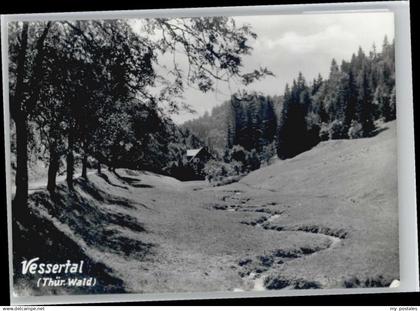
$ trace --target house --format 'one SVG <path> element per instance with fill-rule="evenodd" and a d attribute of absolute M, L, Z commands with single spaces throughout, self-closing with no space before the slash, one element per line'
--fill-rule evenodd
<path fill-rule="evenodd" d="M 206 164 L 210 159 L 214 159 L 214 156 L 210 153 L 206 147 L 202 147 L 197 149 L 188 149 L 185 155 L 187 162 L 184 166 L 179 168 L 175 175 L 175 177 L 181 180 L 201 180 L 205 178 L 203 170 Z"/>
<path fill-rule="evenodd" d="M 200 163 L 204 166 L 206 162 L 215 157 L 204 147 L 200 147 L 202 148 L 194 149 L 188 149 L 186 155 L 187 160 L 189 163 L 196 164 Z"/>

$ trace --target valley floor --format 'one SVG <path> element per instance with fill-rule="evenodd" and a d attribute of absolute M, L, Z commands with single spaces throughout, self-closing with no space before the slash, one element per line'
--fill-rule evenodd
<path fill-rule="evenodd" d="M 299 288 L 330 288 L 386 286 L 399 277 L 396 136 L 395 122 L 389 122 L 375 137 L 355 140 L 340 140 L 324 142 L 295 158 L 278 162 L 253 172 L 236 183 L 219 187 L 211 187 L 205 182 L 182 182 L 172 178 L 151 173 L 119 169 L 116 173 L 90 174 L 88 181 L 77 179 L 75 193 L 69 194 L 65 184 L 60 184 L 57 196 L 52 199 L 44 189 L 30 194 L 31 210 L 35 216 L 50 224 L 48 233 L 42 228 L 16 228 L 17 235 L 26 232 L 27 240 L 23 238 L 18 242 L 31 244 L 29 230 L 40 231 L 45 238 L 62 250 L 69 246 L 51 234 L 55 229 L 84 256 L 88 258 L 103 292 L 131 292 L 138 293 L 234 291 Z M 15 265 L 19 265 L 23 258 L 42 257 L 37 247 L 18 247 L 15 251 Z M 14 277 L 17 284 L 23 284 L 18 270 Z"/>

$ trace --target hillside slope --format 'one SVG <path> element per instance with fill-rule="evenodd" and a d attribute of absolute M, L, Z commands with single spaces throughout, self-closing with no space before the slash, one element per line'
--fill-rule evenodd
<path fill-rule="evenodd" d="M 287 193 L 341 196 L 355 199 L 359 197 L 391 194 L 390 199 L 396 194 L 397 179 L 396 121 L 384 124 L 379 130 L 378 135 L 371 138 L 366 138 L 351 140 L 334 140 L 322 142 L 314 148 L 291 159 L 279 161 L 272 165 L 253 172 L 240 181 L 262 189 L 279 191 L 281 193 Z"/>

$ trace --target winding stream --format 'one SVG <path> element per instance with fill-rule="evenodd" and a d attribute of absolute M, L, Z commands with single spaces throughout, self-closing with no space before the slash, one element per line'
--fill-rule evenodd
<path fill-rule="evenodd" d="M 324 248 L 301 253 L 289 258 L 282 263 L 311 256 L 317 253 L 336 247 L 346 236 L 339 237 L 332 234 L 328 234 L 302 229 L 289 229 L 276 227 L 269 225 L 274 221 L 282 217 L 281 213 L 272 211 L 270 209 L 258 208 L 250 208 L 246 199 L 241 199 L 242 192 L 236 191 L 233 195 L 222 198 L 225 202 L 228 199 L 234 203 L 230 205 L 224 210 L 230 212 L 253 212 L 266 215 L 269 217 L 263 216 L 254 221 L 248 222 L 243 222 L 243 224 L 255 226 L 264 230 L 285 231 L 293 232 L 302 231 L 320 238 L 327 239 L 331 242 Z M 271 269 L 258 273 L 254 271 L 243 277 L 245 284 L 250 284 L 250 290 L 259 291 L 268 290 L 266 284 L 266 279 L 273 268 L 270 266 Z M 282 289 L 291 289 L 295 288 L 293 282 L 290 285 L 282 287 Z M 242 288 L 235 288 L 234 291 L 246 291 Z M 247 285 L 245 290 L 249 290 Z"/>

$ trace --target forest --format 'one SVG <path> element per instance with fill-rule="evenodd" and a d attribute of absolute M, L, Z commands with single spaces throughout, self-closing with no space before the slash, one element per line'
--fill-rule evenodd
<path fill-rule="evenodd" d="M 380 53 L 374 45 L 367 55 L 361 48 L 352 56 L 350 61 L 343 60 L 340 66 L 334 58 L 331 62 L 329 76 L 324 79 L 321 75 L 308 82 L 300 72 L 291 83 L 286 85 L 284 92 L 281 96 L 268 96 L 261 94 L 243 92 L 232 96 L 230 100 L 216 107 L 212 111 L 197 119 L 185 122 L 182 126 L 192 133 L 209 146 L 219 155 L 219 161 L 211 161 L 206 168 L 206 173 L 213 178 L 220 179 L 227 176 L 244 174 L 270 162 L 273 157 L 284 159 L 293 157 L 311 148 L 322 141 L 334 139 L 351 139 L 369 137 L 376 133 L 376 122 L 387 122 L 396 118 L 395 68 L 394 59 L 394 45 L 385 36 Z"/>

